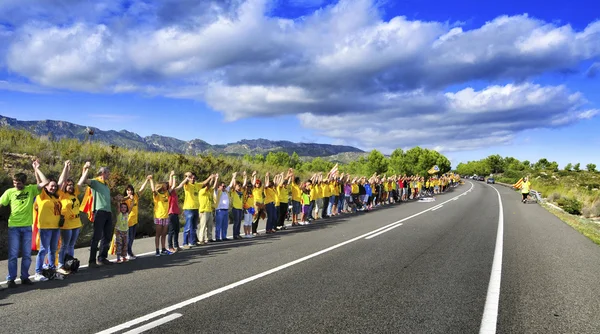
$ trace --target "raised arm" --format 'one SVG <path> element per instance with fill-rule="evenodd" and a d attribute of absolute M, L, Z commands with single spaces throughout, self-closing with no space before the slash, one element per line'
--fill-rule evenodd
<path fill-rule="evenodd" d="M 140 188 L 139 190 L 140 194 L 145 188 L 147 184 L 150 179 L 151 175 L 147 176 L 144 182 Z"/>
<path fill-rule="evenodd" d="M 176 179 L 175 172 L 173 171 L 171 171 L 169 178 L 169 186 L 170 184 L 169 193 L 170 193 L 176 189 Z"/>
<path fill-rule="evenodd" d="M 232 175 L 232 177 L 231 181 L 229 185 L 230 189 L 233 189 L 235 184 L 237 173 L 238 172 L 234 172 Z"/>
<path fill-rule="evenodd" d="M 156 189 L 153 181 L 153 177 L 154 176 L 150 175 L 149 174 L 148 179 L 150 183 L 151 191 L 154 193 L 156 193 Z"/>
<path fill-rule="evenodd" d="M 90 183 L 90 181 L 88 179 L 89 170 L 90 166 L 90 162 L 89 161 L 85 163 L 83 168 L 82 170 L 82 174 L 78 183 L 78 186 L 82 186 L 85 184 L 89 185 Z"/>
<path fill-rule="evenodd" d="M 268 186 L 269 184 L 270 177 L 270 173 L 268 172 L 266 172 L 265 177 L 265 186 Z"/>
<path fill-rule="evenodd" d="M 63 169 L 58 181 L 58 188 L 64 190 L 62 186 L 63 186 L 64 182 L 69 176 L 70 168 L 71 164 L 70 160 L 66 160 L 68 161 L 65 161 Z"/>
<path fill-rule="evenodd" d="M 215 173 L 214 176 L 214 182 L 212 188 L 212 189 L 216 189 L 218 185 L 219 174 L 217 173 Z"/>
<path fill-rule="evenodd" d="M 256 183 L 257 172 L 255 171 L 253 171 L 252 176 L 252 185 L 255 185 Z"/>
<path fill-rule="evenodd" d="M 242 187 L 244 187 L 245 188 L 247 184 L 247 176 L 246 171 L 243 171 L 243 183 Z"/>
<path fill-rule="evenodd" d="M 215 176 L 211 174 L 207 179 L 202 182 L 201 183 L 202 187 L 204 187 L 208 184 L 210 183 L 210 182 L 214 177 Z"/>
<path fill-rule="evenodd" d="M 38 188 L 40 189 L 44 187 L 49 183 L 47 179 L 43 173 L 39 170 L 40 164 L 38 160 L 35 160 L 32 164 L 35 174 L 39 177 Z"/>

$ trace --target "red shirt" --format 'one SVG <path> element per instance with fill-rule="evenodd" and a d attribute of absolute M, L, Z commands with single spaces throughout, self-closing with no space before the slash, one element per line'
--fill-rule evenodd
<path fill-rule="evenodd" d="M 180 214 L 180 210 L 178 202 L 179 201 L 178 196 L 175 190 L 173 190 L 169 195 L 169 208 L 168 213 L 171 214 Z"/>

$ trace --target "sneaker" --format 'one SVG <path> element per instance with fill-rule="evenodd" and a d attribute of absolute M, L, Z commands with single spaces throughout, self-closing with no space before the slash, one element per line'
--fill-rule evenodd
<path fill-rule="evenodd" d="M 122 262 L 124 261 L 120 258 L 118 258 L 116 262 L 118 264 L 124 263 Z"/>
<path fill-rule="evenodd" d="M 130 261 L 133 260 L 137 259 L 138 258 L 134 255 L 129 255 L 125 258 Z"/>
<path fill-rule="evenodd" d="M 58 269 L 57 268 L 57 273 L 59 273 L 63 275 L 67 275 L 71 273 L 70 272 L 66 270 L 62 267 Z"/>
<path fill-rule="evenodd" d="M 168 251 L 172 253 L 172 254 L 177 252 L 177 249 L 173 248 L 170 248 Z"/>
<path fill-rule="evenodd" d="M 36 273 L 34 277 L 34 280 L 39 282 L 43 282 L 48 281 L 48 278 L 47 278 L 41 274 L 40 273 Z"/>
<path fill-rule="evenodd" d="M 156 252 L 155 256 L 158 257 L 162 255 L 158 252 Z"/>
<path fill-rule="evenodd" d="M 173 253 L 168 250 L 162 250 L 160 254 L 161 255 L 165 256 L 168 255 L 172 255 Z"/>
<path fill-rule="evenodd" d="M 15 281 L 14 280 L 11 280 L 7 281 L 7 287 L 10 288 L 17 288 L 17 285 Z"/>
<path fill-rule="evenodd" d="M 21 279 L 21 284 L 24 285 L 28 285 L 30 286 L 34 284 L 29 278 L 25 278 L 27 279 Z"/>
<path fill-rule="evenodd" d="M 187 250 L 189 250 L 191 247 L 188 245 L 184 245 L 183 244 L 182 249 Z"/>
<path fill-rule="evenodd" d="M 107 259 L 103 259 L 98 261 L 102 263 L 102 265 L 111 265 L 115 264 Z"/>

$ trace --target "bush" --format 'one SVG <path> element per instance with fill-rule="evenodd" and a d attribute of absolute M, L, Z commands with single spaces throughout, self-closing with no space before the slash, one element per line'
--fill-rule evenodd
<path fill-rule="evenodd" d="M 582 215 L 586 218 L 588 218 L 592 217 L 591 210 L 590 208 L 584 207 L 582 211 Z"/>
<path fill-rule="evenodd" d="M 574 198 L 568 198 L 564 197 L 560 199 L 559 199 L 557 203 L 564 211 L 570 214 L 577 215 L 581 215 L 582 207 L 582 203 L 576 199 Z"/>
<path fill-rule="evenodd" d="M 548 196 L 547 200 L 553 202 L 555 202 L 561 198 L 561 197 L 560 193 L 556 192 L 553 192 L 552 194 Z"/>
<path fill-rule="evenodd" d="M 590 207 L 590 211 L 591 217 L 600 217 L 600 201 L 595 201 Z"/>

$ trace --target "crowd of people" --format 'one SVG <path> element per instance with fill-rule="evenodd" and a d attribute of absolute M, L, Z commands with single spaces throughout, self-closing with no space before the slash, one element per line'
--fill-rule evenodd
<path fill-rule="evenodd" d="M 73 258 L 75 245 L 82 227 L 81 214 L 86 214 L 94 226 L 88 263 L 90 268 L 114 264 L 108 260 L 109 253 L 117 256 L 117 264 L 137 259 L 133 249 L 139 212 L 139 194 L 148 189 L 152 192 L 155 233 L 155 256 L 164 256 L 209 243 L 228 241 L 228 230 L 231 221 L 234 240 L 258 236 L 258 222 L 266 218 L 266 234 L 270 235 L 286 228 L 285 220 L 291 220 L 291 226 L 310 224 L 317 220 L 339 215 L 371 210 L 375 207 L 404 201 L 413 200 L 443 192 L 458 182 L 458 177 L 452 174 L 436 177 L 373 175 L 369 177 L 354 176 L 338 172 L 337 165 L 328 173 L 317 173 L 303 181 L 291 168 L 285 172 L 272 175 L 267 172 L 261 180 L 256 171 L 250 173 L 233 173 L 230 180 L 222 180 L 218 174 L 212 174 L 201 182 L 193 172 L 186 172 L 182 181 L 178 183 L 175 171 L 171 171 L 167 181 L 157 182 L 149 174 L 137 192 L 132 185 L 128 185 L 123 194 L 112 197 L 107 181 L 111 171 L 105 167 L 99 168 L 95 178 L 89 179 L 90 162 L 85 163 L 77 184 L 71 177 L 73 164 L 66 160 L 59 180 L 44 175 L 37 160 L 32 165 L 37 184 L 26 185 L 28 179 L 23 172 L 13 175 L 13 187 L 4 192 L 0 198 L 0 206 L 10 206 L 11 212 L 8 222 L 8 287 L 16 287 L 18 254 L 22 256 L 20 279 L 23 285 L 33 284 L 29 277 L 32 247 L 38 250 L 35 266 L 34 281 L 45 281 L 49 279 L 46 271 L 55 271 L 61 277 L 70 273 L 65 261 Z M 180 216 L 184 216 L 183 237 L 180 244 Z M 112 204 L 118 209 L 113 223 Z M 183 188 L 183 201 L 181 206 L 178 194 Z M 83 200 L 78 200 L 84 190 Z"/>

